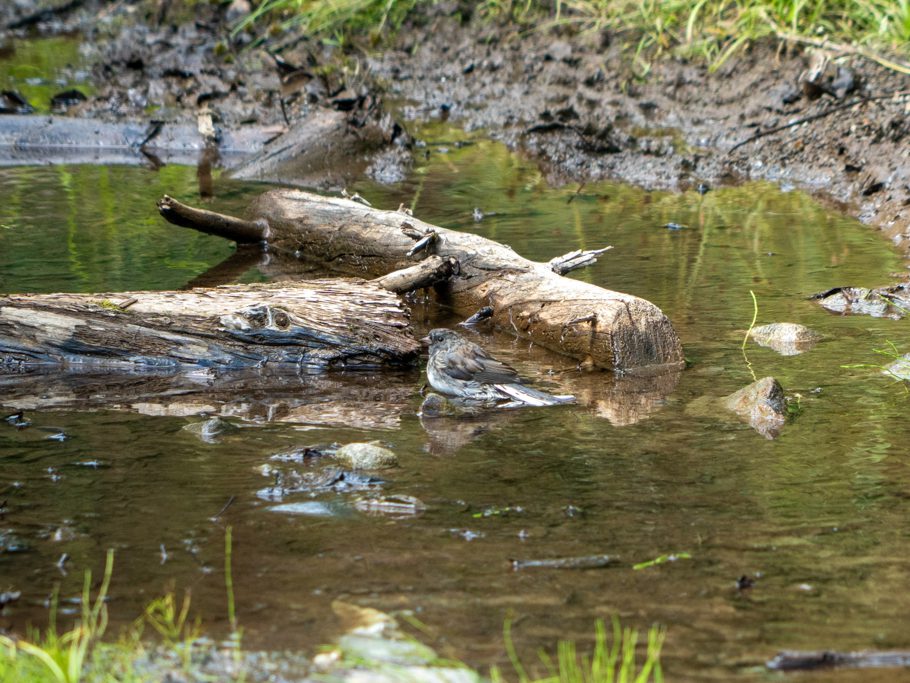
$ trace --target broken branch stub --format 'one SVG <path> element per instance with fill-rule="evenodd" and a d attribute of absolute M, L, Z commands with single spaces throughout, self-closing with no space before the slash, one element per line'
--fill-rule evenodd
<path fill-rule="evenodd" d="M 263 241 L 268 236 L 267 223 L 260 221 L 250 221 L 203 209 L 199 209 L 185 205 L 165 194 L 157 203 L 158 212 L 170 223 L 184 227 L 192 228 L 205 233 L 230 239 L 240 244 L 251 244 Z"/>
<path fill-rule="evenodd" d="M 553 271 L 560 275 L 564 275 L 574 270 L 586 267 L 592 265 L 597 262 L 599 256 L 612 248 L 612 246 L 608 246 L 600 249 L 590 250 L 576 250 L 554 258 L 547 263 Z"/>
<path fill-rule="evenodd" d="M 395 293 L 400 294 L 437 285 L 443 282 L 456 273 L 459 265 L 457 261 L 451 257 L 447 259 L 433 255 L 415 265 L 393 272 L 375 279 L 374 282 L 383 288 Z"/>
<path fill-rule="evenodd" d="M 670 322 L 657 306 L 640 298 L 557 275 L 548 264 L 525 260 L 508 247 L 476 235 L 449 230 L 425 223 L 401 211 L 381 211 L 346 199 L 328 198 L 296 190 L 278 189 L 265 192 L 252 202 L 250 216 L 267 224 L 269 250 L 323 258 L 332 267 L 367 276 L 377 276 L 415 264 L 406 255 L 420 238 L 434 231 L 432 251 L 443 258 L 453 258 L 459 262 L 459 271 L 436 289 L 439 297 L 465 316 L 486 305 L 492 306 L 494 324 L 550 349 L 570 356 L 589 366 L 624 372 L 659 372 L 680 369 L 684 363 L 680 341 Z"/>

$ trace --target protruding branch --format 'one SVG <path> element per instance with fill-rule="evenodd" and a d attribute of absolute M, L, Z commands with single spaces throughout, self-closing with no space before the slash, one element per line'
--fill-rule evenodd
<path fill-rule="evenodd" d="M 178 226 L 190 228 L 206 233 L 230 239 L 241 244 L 258 243 L 267 237 L 268 223 L 262 219 L 250 221 L 211 211 L 189 207 L 165 194 L 157 203 L 159 213 L 169 222 Z"/>
<path fill-rule="evenodd" d="M 550 260 L 548 264 L 553 271 L 560 275 L 563 275 L 574 270 L 592 265 L 597 262 L 597 257 L 614 247 L 608 246 L 603 248 L 594 250 L 576 250 Z"/>
<path fill-rule="evenodd" d="M 489 319 L 494 315 L 494 309 L 490 306 L 483 306 L 467 319 L 458 324 L 462 326 L 471 326 Z"/>
<path fill-rule="evenodd" d="M 380 286 L 389 291 L 400 294 L 432 286 L 448 279 L 454 274 L 458 274 L 459 262 L 453 257 L 445 258 L 438 256 L 431 256 L 414 266 L 398 270 L 374 280 Z"/>

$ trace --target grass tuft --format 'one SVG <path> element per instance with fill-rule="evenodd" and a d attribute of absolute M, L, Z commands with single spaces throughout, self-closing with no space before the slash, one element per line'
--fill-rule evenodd
<path fill-rule="evenodd" d="M 353 36 L 367 35 L 374 41 L 379 39 L 386 30 L 393 32 L 398 30 L 408 15 L 420 4 L 429 4 L 429 0 L 264 0 L 234 28 L 235 33 L 257 23 L 275 22 L 280 30 L 298 29 L 307 34 L 320 37 L 330 42 L 345 43 Z"/>
<path fill-rule="evenodd" d="M 644 662 L 638 668 L 637 659 L 638 631 L 627 627 L 623 629 L 615 614 L 612 620 L 612 635 L 608 638 L 606 625 L 599 619 L 595 624 L 595 636 L 594 651 L 590 656 L 578 654 L 576 644 L 571 641 L 560 641 L 557 648 L 555 661 L 548 653 L 541 651 L 538 656 L 549 675 L 539 678 L 531 678 L 518 656 L 511 634 L 511 622 L 507 620 L 504 626 L 504 638 L 506 651 L 519 683 L 663 683 L 663 675 L 660 662 L 660 654 L 666 634 L 663 628 L 655 626 L 649 629 Z M 490 673 L 491 683 L 508 683 L 499 667 L 493 667 Z"/>
<path fill-rule="evenodd" d="M 584 28 L 608 29 L 637 35 L 636 53 L 698 58 L 718 67 L 745 45 L 767 37 L 853 45 L 910 54 L 910 0 L 645 0 L 641 2 L 626 0 L 568 0 L 563 3 L 563 21 L 575 21 Z"/>
<path fill-rule="evenodd" d="M 910 55 L 910 0 L 485 0 L 476 4 L 473 12 L 487 20 L 511 23 L 524 30 L 567 26 L 582 31 L 614 31 L 632 50 L 633 59 L 642 75 L 647 75 L 653 60 L 668 56 L 703 61 L 715 70 L 745 46 L 765 38 L 830 48 L 843 54 L 859 54 L 892 69 L 910 74 L 910 66 L 875 53 L 875 49 L 905 57 Z M 385 35 L 397 32 L 413 11 L 436 4 L 437 0 L 261 0 L 254 10 L 235 27 L 235 32 L 257 25 L 266 25 L 283 30 L 294 28 L 333 44 L 347 44 L 367 36 L 374 45 Z"/>
<path fill-rule="evenodd" d="M 91 570 L 86 570 L 81 603 L 81 617 L 73 628 L 61 635 L 57 634 L 56 623 L 57 596 L 55 592 L 52 603 L 50 624 L 43 635 L 37 632 L 30 634 L 30 639 L 15 639 L 0 634 L 0 681 L 53 681 L 57 683 L 78 683 L 82 679 L 88 659 L 90 647 L 99 641 L 105 630 L 108 622 L 106 600 L 112 574 L 114 555 L 113 550 L 108 550 L 104 575 L 94 602 L 91 597 Z"/>

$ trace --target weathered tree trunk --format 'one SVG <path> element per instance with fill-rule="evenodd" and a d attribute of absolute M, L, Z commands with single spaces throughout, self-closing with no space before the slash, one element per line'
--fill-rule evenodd
<path fill-rule="evenodd" d="M 283 364 L 325 367 L 368 367 L 412 364 L 421 347 L 407 331 L 408 314 L 395 294 L 373 282 L 337 279 L 275 284 L 232 286 L 176 292 L 130 292 L 111 294 L 67 294 L 11 295 L 0 298 L 0 369 L 32 364 L 55 364 L 73 367 L 167 368 L 192 365 L 231 368 Z"/>
<path fill-rule="evenodd" d="M 380 211 L 351 200 L 324 197 L 296 190 L 281 189 L 264 192 L 251 206 L 249 220 L 241 222 L 242 228 L 232 232 L 230 220 L 207 220 L 167 196 L 159 202 L 159 210 L 168 221 L 243 242 L 263 239 L 270 250 L 325 259 L 328 266 L 365 275 L 378 275 L 413 265 L 415 258 L 408 255 L 421 239 L 434 254 L 457 260 L 459 268 L 446 284 L 435 287 L 440 296 L 466 316 L 483 306 L 492 306 L 494 324 L 593 366 L 622 372 L 660 372 L 683 367 L 682 346 L 669 320 L 655 305 L 638 297 L 611 291 L 559 275 L 547 264 L 528 261 L 509 248 L 482 237 L 433 226 L 400 211 Z"/>

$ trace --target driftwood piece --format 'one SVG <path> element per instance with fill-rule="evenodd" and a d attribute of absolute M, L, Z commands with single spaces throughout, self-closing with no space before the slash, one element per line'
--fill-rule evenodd
<path fill-rule="evenodd" d="M 431 256 L 416 265 L 389 273 L 374 280 L 379 286 L 390 291 L 400 294 L 441 284 L 458 272 L 459 264 L 457 260 L 451 257 L 445 259 L 439 256 Z"/>
<path fill-rule="evenodd" d="M 176 292 L 129 292 L 113 294 L 67 294 L 11 295 L 0 297 L 0 369 L 33 364 L 54 364 L 72 367 L 171 368 L 194 365 L 230 368 L 283 364 L 298 366 L 361 368 L 414 363 L 420 346 L 407 331 L 408 316 L 397 296 L 372 282 L 333 279 L 291 283 L 232 286 Z"/>
<path fill-rule="evenodd" d="M 779 653 L 771 660 L 767 662 L 767 668 L 777 670 L 810 670 L 837 667 L 852 668 L 905 668 L 910 667 L 910 651 L 865 651 L 849 652 L 827 651 L 783 651 Z"/>
<path fill-rule="evenodd" d="M 564 275 L 574 270 L 586 267 L 592 265 L 597 262 L 599 256 L 614 247 L 608 246 L 603 248 L 592 250 L 575 250 L 566 254 L 551 259 L 548 264 L 553 271 L 560 275 Z"/>
<path fill-rule="evenodd" d="M 406 254 L 426 235 L 436 233 L 427 246 L 439 256 L 458 260 L 460 270 L 444 285 L 436 288 L 441 299 L 466 316 L 487 305 L 493 307 L 493 321 L 498 327 L 514 332 L 548 348 L 580 360 L 584 365 L 620 371 L 659 372 L 681 368 L 684 362 L 680 341 L 669 320 L 656 305 L 634 296 L 608 290 L 554 273 L 548 264 L 525 260 L 510 248 L 476 235 L 461 233 L 430 225 L 400 211 L 380 211 L 346 199 L 328 198 L 296 190 L 281 189 L 265 192 L 252 203 L 250 219 L 268 224 L 261 234 L 270 250 L 325 260 L 328 266 L 375 277 L 413 264 Z M 173 221 L 174 214 L 185 218 L 190 214 L 180 204 L 165 196 L 159 204 L 168 220 L 186 226 L 189 220 Z M 211 233 L 211 227 L 204 223 L 191 227 Z"/>

